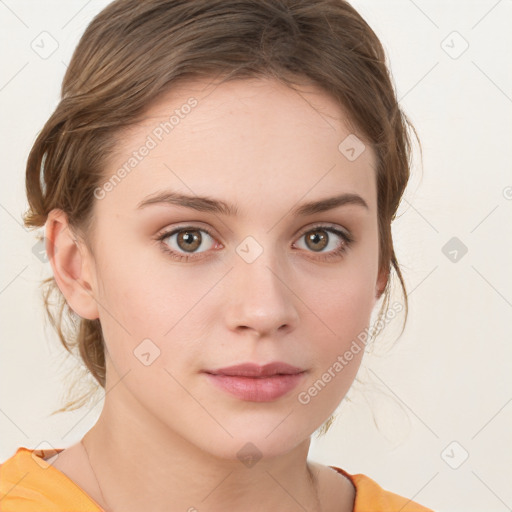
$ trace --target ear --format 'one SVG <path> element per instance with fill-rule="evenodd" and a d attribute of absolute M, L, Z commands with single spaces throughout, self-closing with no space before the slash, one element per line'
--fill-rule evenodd
<path fill-rule="evenodd" d="M 60 290 L 64 296 L 70 308 L 82 318 L 93 320 L 99 318 L 98 307 L 92 292 L 93 288 L 92 274 L 90 270 L 93 266 L 92 256 L 83 243 L 77 240 L 68 224 L 67 215 L 62 210 L 54 209 L 49 214 L 45 227 L 46 252 L 53 270 L 54 277 Z"/>
<path fill-rule="evenodd" d="M 389 275 L 389 269 L 385 270 L 385 269 L 380 271 L 378 277 L 376 285 L 376 300 L 380 299 L 386 287 L 388 281 Z"/>

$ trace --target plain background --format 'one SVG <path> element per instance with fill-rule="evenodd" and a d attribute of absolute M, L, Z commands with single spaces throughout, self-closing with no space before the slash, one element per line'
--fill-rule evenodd
<path fill-rule="evenodd" d="M 351 2 L 379 36 L 386 50 L 401 105 L 418 130 L 424 151 L 421 169 L 417 149 L 411 182 L 393 228 L 396 250 L 410 294 L 410 312 L 406 329 L 397 343 L 403 316 L 391 321 L 378 340 L 376 351 L 366 356 L 359 376 L 328 434 L 312 441 L 311 459 L 370 476 L 382 486 L 441 512 L 503 511 L 512 509 L 510 428 L 512 423 L 511 320 L 512 296 L 512 172 L 512 63 L 511 0 L 450 1 L 442 0 L 359 0 Z M 10 458 L 18 447 L 66 447 L 78 441 L 94 423 L 101 409 L 101 399 L 95 407 L 49 417 L 50 412 L 60 407 L 66 385 L 65 372 L 72 367 L 51 328 L 46 328 L 38 284 L 52 269 L 37 250 L 36 233 L 23 229 L 20 218 L 27 206 L 24 187 L 25 162 L 34 139 L 58 102 L 61 80 L 73 50 L 88 22 L 109 2 L 97 0 L 48 1 L 0 0 L 0 33 L 2 49 L 0 72 L 2 183 L 0 190 L 0 221 L 2 237 L 0 276 L 1 352 L 0 461 Z"/>

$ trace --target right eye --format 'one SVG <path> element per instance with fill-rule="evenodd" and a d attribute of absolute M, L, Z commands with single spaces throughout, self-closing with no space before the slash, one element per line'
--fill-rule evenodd
<path fill-rule="evenodd" d="M 176 259 L 182 261 L 186 261 L 194 258 L 193 254 L 205 252 L 215 246 L 214 240 L 211 234 L 206 229 L 193 226 L 185 226 L 164 233 L 157 238 L 162 242 L 162 249 Z M 206 246 L 205 250 L 201 251 L 196 250 L 202 246 Z"/>

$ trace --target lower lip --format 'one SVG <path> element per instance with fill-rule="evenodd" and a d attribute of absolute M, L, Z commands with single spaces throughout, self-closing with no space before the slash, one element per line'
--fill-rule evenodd
<path fill-rule="evenodd" d="M 240 399 L 248 401 L 259 402 L 266 402 L 275 400 L 285 395 L 295 388 L 304 377 L 306 372 L 287 375 L 277 375 L 270 377 L 260 378 L 206 374 L 211 381 L 217 386 Z"/>

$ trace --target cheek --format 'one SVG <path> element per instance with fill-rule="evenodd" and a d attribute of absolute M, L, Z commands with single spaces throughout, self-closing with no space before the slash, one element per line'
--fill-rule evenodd
<path fill-rule="evenodd" d="M 365 253 L 355 257 L 344 265 L 336 275 L 329 278 L 321 278 L 317 275 L 312 277 L 304 286 L 304 294 L 308 298 L 306 302 L 315 315 L 309 323 L 309 338 L 314 341 L 312 359 L 314 363 L 314 371 L 306 386 L 301 389 L 304 394 L 298 397 L 301 404 L 312 402 L 308 406 L 318 414 L 325 413 L 325 408 L 332 412 L 348 391 L 356 375 L 363 357 L 368 335 L 368 328 L 375 301 L 375 282 L 377 269 L 375 261 Z M 312 292 L 306 293 L 305 288 L 310 288 Z"/>
<path fill-rule="evenodd" d="M 189 303 L 189 298 L 194 297 L 194 290 L 178 266 L 168 266 L 163 263 L 154 264 L 154 254 L 158 249 L 152 247 L 142 250 L 133 250 L 135 243 L 123 242 L 120 251 L 113 248 L 105 252 L 98 268 L 99 300 L 109 311 L 105 313 L 107 322 L 116 322 L 138 336 L 161 335 L 172 327 L 181 313 L 182 306 Z"/>
<path fill-rule="evenodd" d="M 102 298 L 105 307 L 101 309 L 101 322 L 105 341 L 113 368 L 113 375 L 117 374 L 116 379 L 127 375 L 125 385 L 140 402 L 153 409 L 153 413 L 157 416 L 159 404 L 165 403 L 168 407 L 171 396 L 180 404 L 187 399 L 187 395 L 178 383 L 181 379 L 180 374 L 183 367 L 191 368 L 188 362 L 198 359 L 199 355 L 193 341 L 201 337 L 196 323 L 191 322 L 189 318 L 193 317 L 193 305 L 200 299 L 201 289 L 191 289 L 190 283 L 177 271 L 168 273 L 165 280 L 156 269 L 140 268 L 136 262 L 126 258 L 122 266 L 118 266 L 103 277 L 105 283 Z M 129 267 L 137 270 L 128 273 Z M 178 381 L 173 379 L 175 373 Z"/>
<path fill-rule="evenodd" d="M 369 287 L 360 287 L 346 283 L 343 287 L 338 287 L 330 293 L 330 298 L 319 311 L 325 327 L 318 332 L 316 341 L 318 366 L 321 373 L 332 367 L 341 356 L 347 355 L 344 359 L 343 377 L 338 377 L 337 381 L 341 386 L 341 381 L 354 379 L 364 351 L 368 327 L 374 302 Z"/>
<path fill-rule="evenodd" d="M 161 263 L 157 265 L 141 265 L 139 261 L 152 261 L 148 258 L 127 254 L 123 257 L 111 252 L 98 270 L 98 279 L 101 284 L 99 291 L 100 317 L 105 340 L 109 352 L 119 371 L 136 370 L 140 367 L 139 355 L 148 353 L 159 355 L 150 366 L 157 368 L 170 368 L 191 363 L 201 359 L 198 354 L 197 340 L 203 340 L 208 326 L 207 313 L 211 313 L 211 298 L 216 284 L 226 269 L 190 269 L 177 265 Z"/>
<path fill-rule="evenodd" d="M 312 275 L 304 282 L 302 295 L 306 298 L 305 301 L 321 321 L 323 333 L 327 335 L 325 339 L 330 342 L 342 342 L 353 336 L 358 329 L 363 329 L 369 321 L 372 310 L 375 304 L 375 292 L 377 267 L 375 262 L 362 255 L 353 257 L 353 261 L 341 265 L 339 272 L 320 275 Z"/>
<path fill-rule="evenodd" d="M 367 287 L 361 288 L 346 281 L 344 287 L 332 285 L 328 287 L 330 300 L 322 301 L 323 307 L 318 309 L 323 323 L 313 322 L 319 329 L 312 329 L 310 339 L 314 340 L 314 351 L 311 358 L 313 363 L 310 377 L 298 391 L 296 400 L 301 410 L 310 417 L 322 419 L 322 422 L 336 410 L 353 383 L 360 366 L 365 350 L 369 323 L 373 302 Z"/>

